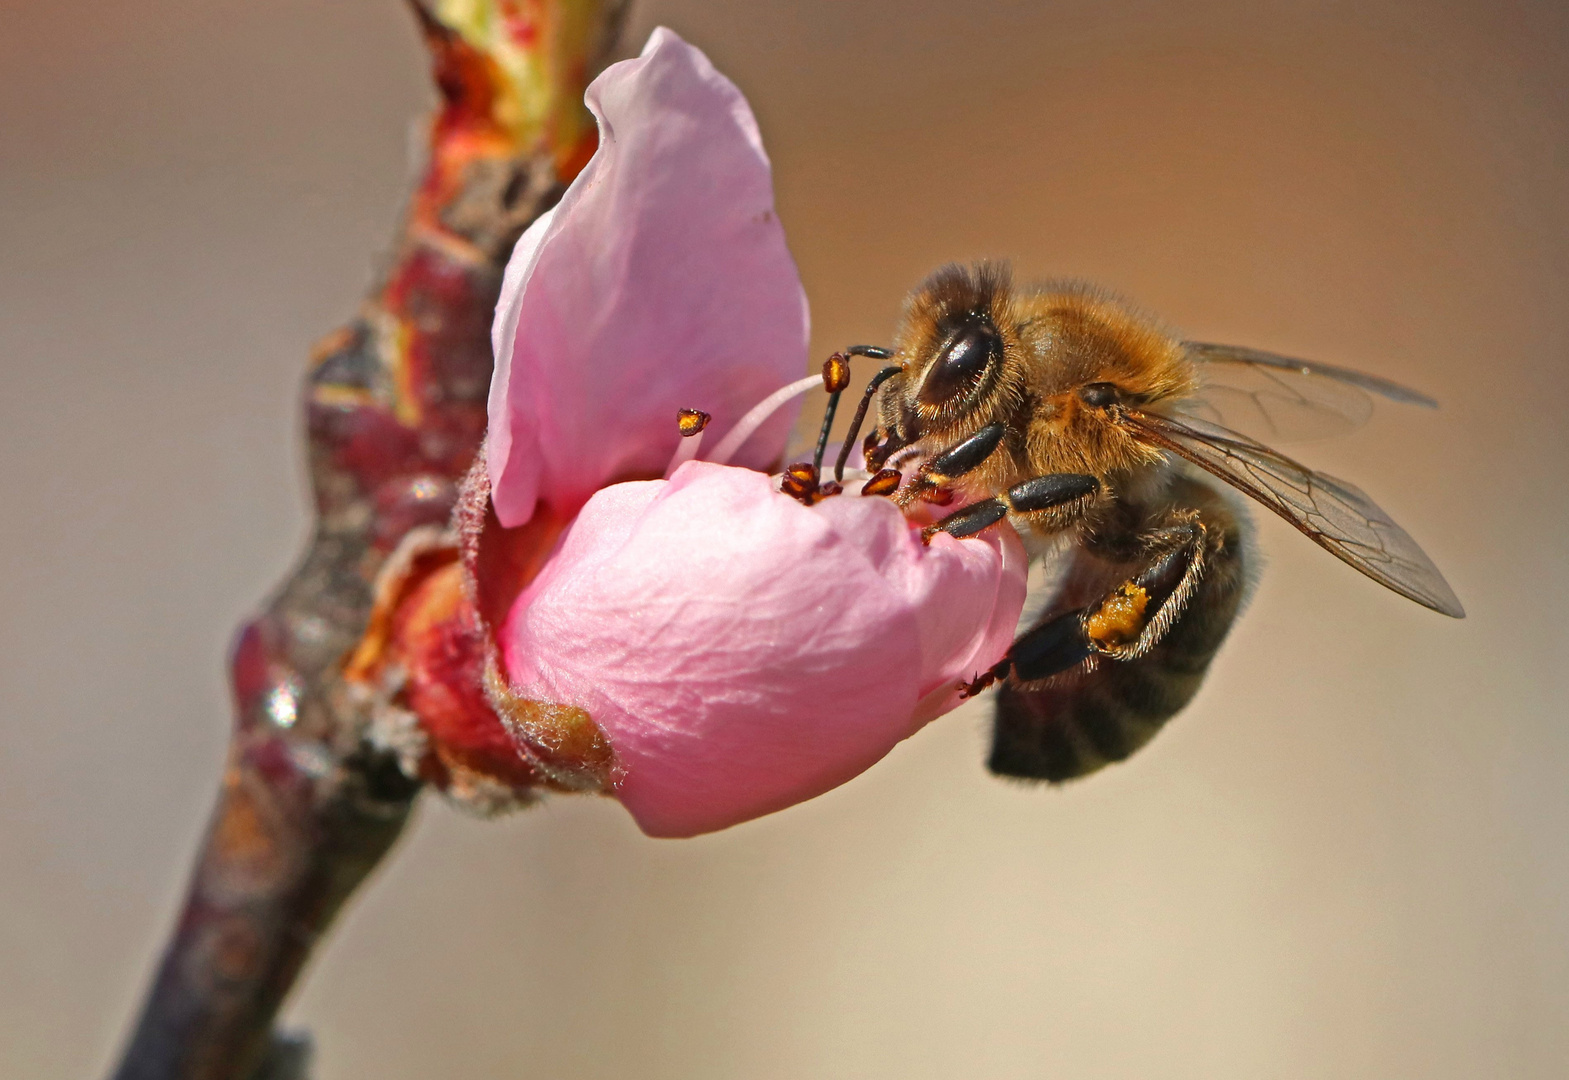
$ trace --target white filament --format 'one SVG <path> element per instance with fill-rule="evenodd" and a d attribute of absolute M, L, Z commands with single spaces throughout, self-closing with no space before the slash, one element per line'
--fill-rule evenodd
<path fill-rule="evenodd" d="M 766 422 L 779 408 L 798 396 L 815 387 L 822 385 L 822 375 L 812 375 L 786 385 L 768 396 L 751 409 L 726 435 L 708 458 L 714 464 L 727 464 L 731 458 L 754 432 Z"/>
<path fill-rule="evenodd" d="M 663 475 L 668 480 L 681 465 L 695 458 L 706 434 L 706 428 L 692 436 L 682 438 Z"/>

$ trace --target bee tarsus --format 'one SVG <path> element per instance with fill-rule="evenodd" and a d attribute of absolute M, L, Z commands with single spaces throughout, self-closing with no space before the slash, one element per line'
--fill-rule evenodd
<path fill-rule="evenodd" d="M 1005 495 L 991 498 L 963 507 L 922 530 L 923 540 L 927 542 L 939 531 L 960 538 L 975 535 L 1000 521 L 1010 513 L 1030 513 L 1056 508 L 1094 495 L 1100 488 L 1099 481 L 1092 475 L 1067 473 L 1038 477 L 1014 486 Z"/>
<path fill-rule="evenodd" d="M 964 507 L 925 527 L 921 533 L 923 542 L 928 543 L 939 531 L 960 539 L 974 535 L 1004 519 L 1009 509 L 1001 499 L 992 498 Z"/>
<path fill-rule="evenodd" d="M 1000 421 L 995 421 L 982 427 L 971 436 L 932 457 L 923 471 L 931 483 L 940 484 L 962 477 L 980 467 L 1000 446 L 1007 432 L 1007 425 Z"/>

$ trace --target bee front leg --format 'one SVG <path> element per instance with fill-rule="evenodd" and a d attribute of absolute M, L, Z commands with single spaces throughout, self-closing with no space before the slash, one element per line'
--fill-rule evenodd
<path fill-rule="evenodd" d="M 895 500 L 905 508 L 919 499 L 928 497 L 947 484 L 978 469 L 1001 445 L 1007 433 L 1007 426 L 999 420 L 984 426 L 964 440 L 932 456 L 908 485 L 901 490 Z"/>
<path fill-rule="evenodd" d="M 1017 639 L 1002 661 L 963 687 L 964 696 L 973 696 L 1005 676 L 1022 683 L 1039 681 L 1068 670 L 1099 654 L 1120 661 L 1138 660 L 1161 641 L 1184 612 L 1205 572 L 1210 553 L 1209 532 L 1196 513 L 1184 510 L 1143 535 L 1148 558 L 1143 568 L 1094 604 L 1065 613 L 1036 626 Z"/>
<path fill-rule="evenodd" d="M 998 522 L 1010 513 L 1025 514 L 1060 508 L 1092 497 L 1100 491 L 1100 483 L 1095 477 L 1087 474 L 1061 473 L 1040 476 L 1016 485 L 1003 495 L 972 504 L 950 514 L 922 530 L 922 539 L 927 542 L 939 531 L 958 537 L 971 536 Z"/>

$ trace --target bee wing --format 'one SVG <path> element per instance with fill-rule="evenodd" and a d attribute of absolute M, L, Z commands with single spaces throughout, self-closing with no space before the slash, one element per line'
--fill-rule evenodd
<path fill-rule="evenodd" d="M 1379 583 L 1424 606 L 1456 618 L 1464 617 L 1464 608 L 1440 572 L 1412 538 L 1358 488 L 1347 482 L 1312 470 L 1239 433 L 1194 418 L 1177 419 L 1131 410 L 1123 415 L 1140 438 L 1188 460 L 1274 511 L 1332 554 Z"/>
<path fill-rule="evenodd" d="M 1197 363 L 1202 383 L 1198 394 L 1173 408 L 1178 413 L 1276 442 L 1302 441 L 1344 434 L 1364 424 L 1373 411 L 1372 394 L 1403 403 L 1436 408 L 1436 402 L 1421 393 L 1380 378 L 1352 370 L 1236 346 L 1193 342 L 1185 343 L 1189 354 Z"/>

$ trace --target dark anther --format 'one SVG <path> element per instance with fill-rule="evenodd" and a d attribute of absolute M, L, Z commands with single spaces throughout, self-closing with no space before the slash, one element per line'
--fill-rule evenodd
<path fill-rule="evenodd" d="M 1036 477 L 1015 486 L 1008 491 L 1007 500 L 1013 511 L 1023 513 L 1045 510 L 1064 505 L 1095 494 L 1101 487 L 1094 475 L 1063 473 Z"/>
<path fill-rule="evenodd" d="M 786 469 L 781 482 L 781 492 L 796 499 L 805 505 L 810 506 L 826 498 L 838 495 L 844 490 L 841 485 L 835 482 L 819 483 L 819 473 L 812 464 L 803 462 L 791 465 Z"/>
<path fill-rule="evenodd" d="M 912 437 L 906 437 L 895 431 L 882 442 L 876 442 L 875 435 L 869 435 L 863 446 L 867 467 L 874 470 L 882 468 L 893 455 L 906 448 L 916 440 Z"/>
<path fill-rule="evenodd" d="M 796 463 L 786 469 L 781 482 L 781 491 L 807 505 L 812 505 L 818 494 L 817 470 L 810 463 Z"/>
<path fill-rule="evenodd" d="M 934 486 L 928 482 L 911 486 L 916 490 L 914 495 L 922 501 L 938 506 L 947 506 L 952 502 L 955 496 L 952 489 Z"/>
<path fill-rule="evenodd" d="M 830 393 L 836 394 L 841 392 L 848 387 L 851 375 L 850 366 L 846 357 L 839 353 L 834 353 L 823 363 L 822 374 L 824 389 Z"/>
<path fill-rule="evenodd" d="M 928 371 L 919 392 L 920 401 L 937 408 L 969 393 L 1003 356 L 1003 345 L 1001 336 L 988 317 L 977 315 L 974 320 L 945 342 Z"/>
<path fill-rule="evenodd" d="M 931 460 L 923 471 L 934 483 L 962 476 L 978 468 L 999 446 L 1006 432 L 1006 425 L 999 420 L 986 425 L 974 434 Z"/>
<path fill-rule="evenodd" d="M 881 496 L 894 494 L 898 489 L 902 481 L 902 474 L 896 469 L 883 468 L 876 473 L 862 486 L 861 495 Z"/>
<path fill-rule="evenodd" d="M 834 476 L 836 480 L 842 480 L 850 449 L 854 444 L 866 415 L 871 401 L 880 387 L 890 378 L 903 370 L 902 366 L 888 366 L 879 371 L 869 383 L 857 408 L 835 464 Z M 862 452 L 871 468 L 880 468 L 882 461 L 872 466 L 869 448 L 876 445 L 875 433 L 871 433 Z M 868 347 L 858 347 L 869 355 L 873 352 L 882 353 L 881 358 L 886 358 L 887 350 L 873 350 Z"/>
<path fill-rule="evenodd" d="M 703 431 L 711 419 L 710 414 L 695 409 L 680 409 L 678 413 L 678 428 L 683 438 L 695 436 Z"/>
<path fill-rule="evenodd" d="M 1001 521 L 1009 510 L 999 499 L 988 499 L 959 510 L 924 528 L 921 535 L 924 542 L 928 543 L 935 534 L 943 532 L 958 538 L 972 536 Z"/>
<path fill-rule="evenodd" d="M 840 397 L 850 380 L 850 369 L 845 354 L 834 353 L 824 362 L 822 373 L 824 387 L 830 394 L 813 457 L 813 465 L 820 475 L 823 459 Z"/>
<path fill-rule="evenodd" d="M 785 471 L 786 478 L 797 484 L 810 486 L 815 488 L 817 483 L 816 472 L 809 463 L 797 463 L 789 466 Z"/>
<path fill-rule="evenodd" d="M 1117 403 L 1122 395 L 1116 385 L 1108 382 L 1098 382 L 1085 385 L 1079 391 L 1079 397 L 1087 405 L 1097 408 L 1103 408 Z"/>

